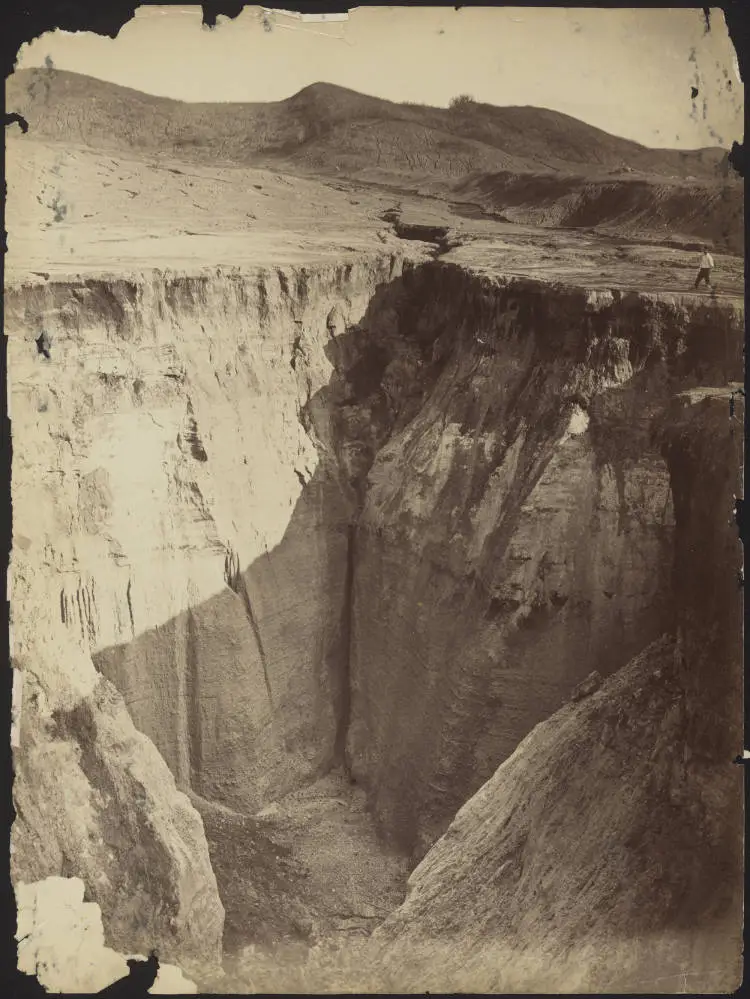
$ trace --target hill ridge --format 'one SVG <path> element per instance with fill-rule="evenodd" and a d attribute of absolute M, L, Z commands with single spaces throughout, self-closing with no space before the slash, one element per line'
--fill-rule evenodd
<path fill-rule="evenodd" d="M 273 132 L 294 131 L 298 147 L 313 137 L 320 137 L 323 125 L 349 124 L 381 118 L 383 127 L 407 124 L 453 137 L 456 142 L 472 140 L 512 158 L 516 166 L 568 171 L 592 165 L 672 176 L 712 176 L 727 152 L 721 147 L 703 147 L 692 150 L 652 148 L 608 132 L 558 110 L 530 105 L 501 106 L 474 100 L 456 110 L 406 102 L 398 103 L 325 81 L 316 81 L 287 98 L 270 102 L 191 102 L 149 94 L 136 89 L 67 70 L 32 68 L 19 70 L 5 82 L 9 109 L 22 113 L 35 111 L 37 129 L 46 130 L 39 107 L 40 102 L 49 118 L 52 107 L 64 104 L 68 118 L 75 100 L 137 101 L 158 111 L 167 109 L 184 119 L 183 126 L 189 131 L 209 108 L 222 125 L 222 119 L 260 118 L 267 129 L 270 119 L 288 117 L 292 120 L 274 122 Z M 480 164 L 480 169 L 503 169 L 507 164 L 498 161 Z M 254 152 L 273 150 L 274 143 L 260 143 Z M 54 94 L 56 101 L 50 107 L 50 97 Z"/>
<path fill-rule="evenodd" d="M 67 147 L 82 147 L 107 156 L 135 158 L 155 166 L 177 162 L 199 166 L 257 168 L 320 180 L 335 188 L 345 183 L 386 188 L 398 196 L 414 194 L 451 202 L 468 202 L 495 218 L 546 227 L 598 228 L 663 240 L 677 234 L 743 253 L 743 187 L 729 164 L 727 153 L 716 147 L 696 151 L 652 149 L 606 132 L 549 108 L 495 106 L 470 100 L 450 109 L 394 102 L 322 81 L 310 85 L 278 102 L 192 103 L 152 95 L 65 70 L 19 70 L 6 84 L 7 107 L 26 119 L 30 139 L 40 139 Z"/>

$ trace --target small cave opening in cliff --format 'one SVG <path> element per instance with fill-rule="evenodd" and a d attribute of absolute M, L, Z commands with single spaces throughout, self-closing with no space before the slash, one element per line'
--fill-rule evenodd
<path fill-rule="evenodd" d="M 374 272 L 363 265 L 169 283 L 166 291 L 87 290 L 128 334 L 126 350 L 155 350 L 151 368 L 97 379 L 92 406 L 120 407 L 125 416 L 101 425 L 115 455 L 137 445 L 132 506 L 115 518 L 117 462 L 80 476 L 77 505 L 88 537 L 106 538 L 109 576 L 81 578 L 58 593 L 62 626 L 91 643 L 97 672 L 120 693 L 135 728 L 151 742 L 199 819 L 223 912 L 224 986 L 268 988 L 283 963 L 295 987 L 328 960 L 364 964 L 370 940 L 383 940 L 419 894 L 407 893 L 409 876 L 421 879 L 468 823 L 486 788 L 560 712 L 588 709 L 634 662 L 641 672 L 666 659 L 680 636 L 680 531 L 697 510 L 684 501 L 686 465 L 664 429 L 703 391 L 713 407 L 735 395 L 743 364 L 738 317 L 633 295 L 599 300 L 576 288 L 484 277 L 439 260 L 414 265 L 386 256 Z M 54 739 L 77 741 L 81 769 L 105 801 L 122 794 L 99 746 L 112 736 L 110 715 L 56 714 Z M 175 880 L 154 819 L 152 837 L 131 857 L 141 899 L 148 899 L 147 853 L 158 857 L 160 877 Z M 141 300 L 167 324 L 174 342 L 168 350 L 138 341 Z M 164 934 L 167 961 L 192 940 L 177 891 Z M 602 699 L 602 747 L 623 740 L 622 712 Z M 517 871 L 523 847 L 516 842 L 496 871 Z M 109 842 L 125 842 L 127 832 L 101 819 Z M 695 710 L 680 720 L 680 732 L 700 722 Z M 678 698 L 665 680 L 653 697 Z M 698 912 L 692 883 L 683 889 Z"/>

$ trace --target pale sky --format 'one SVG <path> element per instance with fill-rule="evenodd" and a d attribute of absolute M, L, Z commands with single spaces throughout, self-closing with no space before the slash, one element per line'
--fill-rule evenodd
<path fill-rule="evenodd" d="M 722 11 L 712 10 L 711 31 L 707 33 L 701 8 L 647 9 L 528 8 L 378 7 L 352 8 L 347 20 L 327 23 L 303 21 L 297 15 L 247 6 L 237 19 L 220 18 L 214 30 L 202 26 L 200 6 L 142 6 L 114 40 L 89 33 L 51 32 L 22 47 L 16 68 L 42 65 L 48 55 L 56 66 L 155 94 L 190 101 L 266 101 L 286 98 L 312 82 L 326 81 L 395 101 L 408 100 L 443 106 L 456 94 L 468 93 L 476 99 L 499 105 L 533 105 L 559 110 L 613 133 L 653 146 L 693 148 L 742 140 L 745 95 Z"/>

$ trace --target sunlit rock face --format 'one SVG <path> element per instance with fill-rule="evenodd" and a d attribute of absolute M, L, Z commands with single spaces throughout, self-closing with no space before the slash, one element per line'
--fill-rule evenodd
<path fill-rule="evenodd" d="M 330 767 L 342 738 L 340 727 L 345 596 L 353 492 L 341 475 L 327 406 L 320 404 L 353 323 L 362 317 L 378 286 L 398 276 L 401 260 L 382 254 L 354 265 L 174 279 L 153 273 L 128 280 L 93 279 L 10 287 L 6 297 L 14 442 L 13 662 L 18 677 L 13 883 L 30 883 L 52 876 L 79 876 L 102 910 L 108 944 L 125 953 L 158 947 L 161 957 L 201 971 L 219 962 L 224 915 L 201 818 L 183 791 L 248 813 Z M 37 348 L 40 331 L 46 331 L 46 354 Z"/>
<path fill-rule="evenodd" d="M 292 268 L 252 276 L 87 282 L 21 289 L 9 296 L 8 315 L 20 334 L 10 340 L 17 449 L 14 471 L 15 535 L 24 563 L 49 566 L 33 583 L 55 626 L 91 652 L 97 669 L 120 689 L 137 728 L 153 740 L 180 786 L 252 810 L 330 763 L 335 739 L 341 623 L 351 504 L 334 460 L 329 413 L 315 402 L 332 376 L 332 337 L 362 315 L 378 284 L 393 277 L 400 263 L 386 257 L 314 273 Z M 33 338 L 39 326 L 53 331 L 52 359 L 39 357 Z"/>

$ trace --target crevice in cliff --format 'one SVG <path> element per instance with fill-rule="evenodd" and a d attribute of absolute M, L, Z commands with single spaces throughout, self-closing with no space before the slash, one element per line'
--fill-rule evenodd
<path fill-rule="evenodd" d="M 132 601 L 132 578 L 129 578 L 126 590 L 126 596 L 128 607 L 130 624 L 131 626 L 131 633 L 135 636 L 135 628 Z"/>
<path fill-rule="evenodd" d="M 346 744 L 351 718 L 351 678 L 350 674 L 352 651 L 354 611 L 354 581 L 356 558 L 357 523 L 351 523 L 348 527 L 346 563 L 346 571 L 341 622 L 343 655 L 341 667 L 340 688 L 340 696 L 337 708 L 336 729 L 334 743 L 334 757 L 335 765 L 341 765 L 347 777 L 352 779 L 346 752 Z"/>
<path fill-rule="evenodd" d="M 405 274 L 379 287 L 360 323 L 331 338 L 325 351 L 335 368 L 330 383 L 302 408 L 299 419 L 309 436 L 318 442 L 326 435 L 316 428 L 316 414 L 323 410 L 330 420 L 335 472 L 343 494 L 348 497 L 349 510 L 338 655 L 336 660 L 335 733 L 331 766 L 341 767 L 352 782 L 347 746 L 352 711 L 351 666 L 353 652 L 356 579 L 361 516 L 367 499 L 368 475 L 382 448 L 417 416 L 444 369 L 447 357 L 436 350 L 430 330 L 417 330 L 412 309 L 420 303 L 410 301 L 408 283 L 413 270 L 407 266 Z"/>
<path fill-rule="evenodd" d="M 240 599 L 255 638 L 261 663 L 270 709 L 274 711 L 274 698 L 270 681 L 266 653 L 260 629 L 252 605 L 245 580 L 239 566 L 239 559 L 236 553 L 229 549 L 225 561 L 225 580 L 228 586 Z"/>
<path fill-rule="evenodd" d="M 201 690 L 198 662 L 197 638 L 194 617 L 191 611 L 188 611 L 186 625 L 186 662 L 187 732 L 187 743 L 190 787 L 198 790 L 202 787 L 201 774 L 203 754 L 202 745 Z"/>

